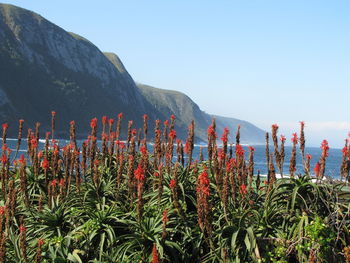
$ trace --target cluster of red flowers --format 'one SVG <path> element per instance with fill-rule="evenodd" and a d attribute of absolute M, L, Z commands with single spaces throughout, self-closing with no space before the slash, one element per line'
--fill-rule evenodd
<path fill-rule="evenodd" d="M 244 197 L 248 192 L 247 193 L 247 188 L 245 184 L 244 184 L 240 185 L 240 186 L 239 190 L 241 195 Z"/>
<path fill-rule="evenodd" d="M 49 168 L 49 163 L 48 159 L 44 158 L 45 159 L 41 162 L 41 166 L 44 170 L 48 170 Z"/>
<path fill-rule="evenodd" d="M 93 118 L 90 123 L 90 127 L 93 129 L 95 129 L 97 126 L 97 122 L 98 122 L 97 118 Z"/>
<path fill-rule="evenodd" d="M 314 172 L 317 178 L 318 176 L 319 178 L 320 170 L 320 164 L 321 163 L 317 162 L 314 168 Z"/>
<path fill-rule="evenodd" d="M 243 157 L 245 152 L 243 148 L 239 143 L 237 146 L 236 144 L 236 155 L 242 157 Z"/>
<path fill-rule="evenodd" d="M 292 135 L 292 139 L 291 140 L 293 144 L 298 144 L 298 138 L 297 133 L 293 133 Z"/>
<path fill-rule="evenodd" d="M 281 142 L 285 143 L 284 142 L 286 141 L 286 137 L 283 135 L 281 135 L 280 138 Z"/>
<path fill-rule="evenodd" d="M 209 185 L 210 183 L 208 174 L 206 166 L 205 168 L 201 174 L 199 175 L 198 180 L 198 184 L 197 191 L 202 193 L 207 196 L 211 195 L 210 194 L 210 189 Z"/>
<path fill-rule="evenodd" d="M 172 129 L 169 133 L 169 137 L 174 140 L 176 137 L 176 131 Z"/>
<path fill-rule="evenodd" d="M 169 183 L 169 187 L 172 189 L 174 189 L 176 187 L 177 183 L 175 179 L 171 179 Z"/>
<path fill-rule="evenodd" d="M 328 142 L 327 140 L 323 140 L 321 144 L 322 154 L 326 157 L 328 157 L 329 149 Z"/>
<path fill-rule="evenodd" d="M 141 165 L 142 164 L 138 164 L 138 166 L 134 173 L 135 174 L 135 178 L 136 178 L 138 182 L 143 182 L 145 180 L 145 176 L 144 171 Z"/>
<path fill-rule="evenodd" d="M 221 138 L 221 139 L 223 143 L 223 144 L 227 144 L 228 140 L 229 129 L 225 127 L 223 133 L 222 137 Z"/>
<path fill-rule="evenodd" d="M 220 161 L 224 161 L 226 157 L 225 151 L 224 150 L 220 148 L 219 150 L 218 148 L 218 158 Z"/>
<path fill-rule="evenodd" d="M 103 125 L 107 124 L 108 118 L 107 120 L 107 116 L 103 116 L 102 119 L 102 124 L 105 124 Z"/>
<path fill-rule="evenodd" d="M 213 125 L 210 125 L 207 130 L 208 136 L 209 138 L 209 136 L 215 139 L 217 138 L 217 136 L 214 128 Z"/>

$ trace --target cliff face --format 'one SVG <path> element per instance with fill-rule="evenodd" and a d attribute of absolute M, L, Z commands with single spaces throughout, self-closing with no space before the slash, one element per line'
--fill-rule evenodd
<path fill-rule="evenodd" d="M 147 112 L 153 121 L 156 116 L 154 109 L 141 95 L 133 80 L 122 65 L 121 61 L 113 56 L 111 60 L 89 41 L 73 33 L 69 33 L 34 13 L 11 5 L 0 5 L 0 69 L 1 73 L 0 88 L 0 115 L 3 121 L 11 122 L 13 119 L 24 118 L 29 125 L 33 125 L 35 121 L 40 121 L 45 128 L 49 125 L 50 114 L 51 110 L 57 110 L 58 126 L 65 130 L 70 120 L 79 120 L 80 131 L 87 132 L 89 121 L 92 117 L 100 117 L 104 115 L 114 117 L 120 112 L 124 112 L 125 119 L 134 119 L 136 124 L 140 124 L 142 115 Z"/>
<path fill-rule="evenodd" d="M 35 13 L 12 5 L 0 4 L 0 121 L 10 123 L 9 135 L 14 135 L 17 131 L 17 125 L 18 119 L 25 119 L 25 128 L 34 127 L 37 121 L 41 123 L 42 131 L 50 130 L 52 109 L 57 112 L 57 136 L 66 137 L 70 120 L 76 120 L 78 135 L 86 136 L 90 130 L 89 125 L 91 118 L 95 117 L 100 118 L 105 115 L 114 119 L 120 111 L 124 114 L 123 131 L 126 132 L 126 120 L 133 120 L 136 127 L 142 127 L 142 114 L 149 114 L 149 129 L 151 133 L 155 119 L 165 120 L 172 114 L 177 116 L 176 127 L 178 136 L 183 139 L 187 137 L 187 126 L 194 119 L 196 123 L 196 135 L 198 140 L 206 141 L 206 130 L 211 121 L 212 116 L 205 113 L 186 95 L 175 91 L 163 90 L 140 84 L 136 85 L 117 55 L 112 53 L 103 53 L 88 40 L 76 34 L 67 32 Z M 256 142 L 262 131 L 247 122 L 240 121 L 243 130 L 246 126 L 249 135 L 245 141 L 247 135 L 242 132 L 242 142 L 249 141 L 253 137 Z M 227 126 L 235 130 L 238 123 L 235 119 L 216 117 L 218 121 L 218 134 Z"/>

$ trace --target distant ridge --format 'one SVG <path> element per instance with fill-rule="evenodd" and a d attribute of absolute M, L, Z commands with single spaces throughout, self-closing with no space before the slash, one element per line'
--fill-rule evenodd
<path fill-rule="evenodd" d="M 188 96 L 180 92 L 171 90 L 166 90 L 152 87 L 147 85 L 137 84 L 138 87 L 145 98 L 160 111 L 166 114 L 173 114 L 180 117 L 178 123 L 182 129 L 186 129 L 191 120 L 195 120 L 196 126 L 196 135 L 205 142 L 207 138 L 207 129 L 214 117 L 216 120 L 218 135 L 220 135 L 225 127 L 229 128 L 230 132 L 229 138 L 233 143 L 235 140 L 235 133 L 239 124 L 241 127 L 241 143 L 259 144 L 264 143 L 265 132 L 247 121 L 231 118 L 213 115 L 210 115 L 201 110 L 198 105 L 193 102 Z"/>

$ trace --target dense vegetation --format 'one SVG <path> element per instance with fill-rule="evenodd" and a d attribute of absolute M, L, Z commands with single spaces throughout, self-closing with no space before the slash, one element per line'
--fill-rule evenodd
<path fill-rule="evenodd" d="M 277 138 L 278 125 L 272 125 L 273 153 L 266 152 L 269 171 L 267 180 L 263 180 L 254 170 L 254 148 L 249 147 L 249 154 L 240 144 L 240 129 L 237 130 L 235 146 L 228 145 L 228 130 L 221 136 L 222 146 L 218 144 L 214 121 L 208 129 L 208 156 L 199 155 L 199 161 L 193 158 L 194 123 L 190 123 L 187 140 L 184 144 L 176 138 L 174 127 L 175 116 L 161 124 L 156 121 L 152 147 L 146 143 L 148 122 L 145 114 L 142 132 L 137 134 L 132 121 L 128 122 L 128 136 L 125 142 L 119 140 L 122 113 L 116 122 L 103 116 L 101 133 L 97 129 L 97 118 L 91 121 L 91 135 L 79 148 L 76 141 L 74 120 L 70 124 L 70 144 L 60 148 L 54 137 L 56 115 L 52 112 L 52 131 L 46 134 L 46 143 L 43 149 L 38 149 L 39 123 L 34 131 L 29 130 L 27 140 L 28 150 L 26 155 L 18 156 L 6 146 L 7 125 L 3 124 L 3 140 L 1 165 L 0 224 L 0 262 L 216 262 L 350 262 L 349 219 L 349 196 L 346 184 L 323 180 L 328 152 L 327 141 L 322 142 L 322 154 L 314 171 L 317 177 L 312 179 L 310 175 L 310 156 L 304 154 L 305 141 L 302 122 L 300 136 L 293 135 L 293 151 L 290 163 L 289 176 L 276 181 L 275 166 L 283 176 L 284 148 L 285 137 Z M 294 175 L 297 144 L 302 152 L 305 175 Z M 346 144 L 341 172 L 347 178 L 349 152 Z M 22 139 L 23 120 L 19 121 L 18 151 Z M 101 144 L 96 140 L 101 135 Z"/>

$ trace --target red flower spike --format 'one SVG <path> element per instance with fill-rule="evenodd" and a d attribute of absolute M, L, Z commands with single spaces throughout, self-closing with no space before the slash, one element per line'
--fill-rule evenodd
<path fill-rule="evenodd" d="M 170 118 L 173 120 L 177 119 L 176 118 L 175 115 L 172 114 Z"/>
<path fill-rule="evenodd" d="M 213 138 L 217 138 L 215 131 L 212 125 L 210 125 L 207 130 L 208 136 L 212 136 Z"/>
<path fill-rule="evenodd" d="M 26 163 L 25 157 L 22 153 L 19 160 L 19 164 L 20 163 L 23 165 L 27 164 Z"/>
<path fill-rule="evenodd" d="M 148 152 L 145 146 L 141 146 L 140 149 L 140 151 L 143 156 L 147 155 Z"/>
<path fill-rule="evenodd" d="M 254 152 L 255 150 L 255 148 L 251 146 L 248 146 L 250 152 Z"/>
<path fill-rule="evenodd" d="M 43 246 L 45 243 L 44 239 L 38 239 L 38 246 Z"/>
<path fill-rule="evenodd" d="M 283 135 L 281 135 L 280 138 L 281 142 L 285 143 L 284 142 L 286 141 L 286 137 Z"/>
<path fill-rule="evenodd" d="M 3 144 L 2 149 L 2 151 L 6 151 L 7 149 L 7 144 Z"/>
<path fill-rule="evenodd" d="M 225 156 L 225 152 L 221 149 L 219 149 L 218 154 L 218 159 L 222 161 L 225 160 L 226 154 Z"/>
<path fill-rule="evenodd" d="M 184 152 L 187 154 L 189 154 L 190 147 L 190 143 L 187 139 L 184 147 Z"/>
<path fill-rule="evenodd" d="M 226 170 L 229 171 L 235 166 L 235 162 L 236 162 L 234 158 L 231 158 L 229 162 L 226 163 Z"/>
<path fill-rule="evenodd" d="M 61 178 L 59 184 L 60 188 L 61 187 L 65 186 L 65 179 L 63 178 Z"/>
<path fill-rule="evenodd" d="M 38 156 L 39 161 L 41 159 L 43 155 L 43 151 L 39 151 Z"/>
<path fill-rule="evenodd" d="M 298 140 L 297 133 L 293 133 L 292 135 L 292 139 L 291 140 L 293 144 L 297 144 L 298 142 Z"/>
<path fill-rule="evenodd" d="M 31 144 L 32 148 L 38 148 L 38 140 L 37 142 L 36 138 L 32 138 L 31 140 Z"/>
<path fill-rule="evenodd" d="M 132 134 L 134 137 L 137 133 L 137 130 L 136 129 L 132 129 Z"/>
<path fill-rule="evenodd" d="M 240 192 L 242 196 L 245 196 L 247 193 L 247 188 L 245 184 L 242 184 L 240 187 Z"/>
<path fill-rule="evenodd" d="M 221 138 L 222 141 L 225 145 L 228 141 L 228 139 L 229 129 L 225 127 L 223 133 L 223 134 Z"/>
<path fill-rule="evenodd" d="M 104 133 L 102 135 L 102 139 L 105 140 L 109 140 L 109 138 L 108 134 Z"/>
<path fill-rule="evenodd" d="M 118 119 L 121 119 L 123 117 L 123 113 L 119 113 L 118 115 Z"/>
<path fill-rule="evenodd" d="M 51 186 L 56 187 L 57 185 L 57 179 L 53 179 L 50 183 Z"/>
<path fill-rule="evenodd" d="M 238 144 L 237 146 L 236 144 L 236 152 L 237 156 L 244 156 L 244 152 L 245 152 L 242 146 Z"/>
<path fill-rule="evenodd" d="M 90 126 L 92 129 L 97 127 L 97 118 L 93 118 L 90 123 Z"/>
<path fill-rule="evenodd" d="M 169 137 L 174 140 L 176 137 L 176 131 L 172 129 L 169 134 Z"/>
<path fill-rule="evenodd" d="M 152 263 L 160 263 L 159 257 L 157 249 L 155 242 L 153 245 L 152 254 Z"/>
<path fill-rule="evenodd" d="M 170 188 L 173 189 L 176 187 L 176 180 L 175 179 L 171 179 L 169 185 Z"/>
<path fill-rule="evenodd" d="M 326 156 L 324 157 L 328 157 L 329 148 L 328 143 L 328 142 L 327 140 L 323 140 L 323 142 L 321 144 L 321 148 L 323 151 L 322 155 Z"/>
<path fill-rule="evenodd" d="M 3 153 L 1 159 L 2 164 L 4 164 L 8 162 L 8 160 L 7 155 Z"/>
<path fill-rule="evenodd" d="M 342 150 L 343 156 L 347 156 L 348 154 L 348 147 L 344 147 Z"/>
<path fill-rule="evenodd" d="M 102 123 L 105 124 L 107 123 L 107 118 L 108 117 L 104 116 L 102 118 Z"/>
<path fill-rule="evenodd" d="M 162 217 L 162 221 L 165 225 L 169 220 L 167 214 L 167 210 L 166 209 L 163 211 Z"/>
<path fill-rule="evenodd" d="M 207 172 L 207 168 L 205 166 L 204 169 L 200 175 L 198 177 L 198 181 L 197 192 L 203 193 L 205 196 L 209 196 L 210 194 L 210 184 L 209 177 Z"/>
<path fill-rule="evenodd" d="M 318 177 L 320 172 L 320 165 L 318 161 L 315 166 L 314 171 L 315 175 Z"/>
<path fill-rule="evenodd" d="M 141 165 L 142 164 L 138 164 L 138 166 L 134 173 L 135 177 L 138 181 L 144 181 L 145 177 L 144 171 Z"/>
<path fill-rule="evenodd" d="M 20 232 L 20 233 L 24 233 L 26 230 L 26 228 L 22 223 L 19 228 Z"/>
<path fill-rule="evenodd" d="M 6 206 L 0 206 L 0 215 L 4 215 L 6 211 Z"/>

